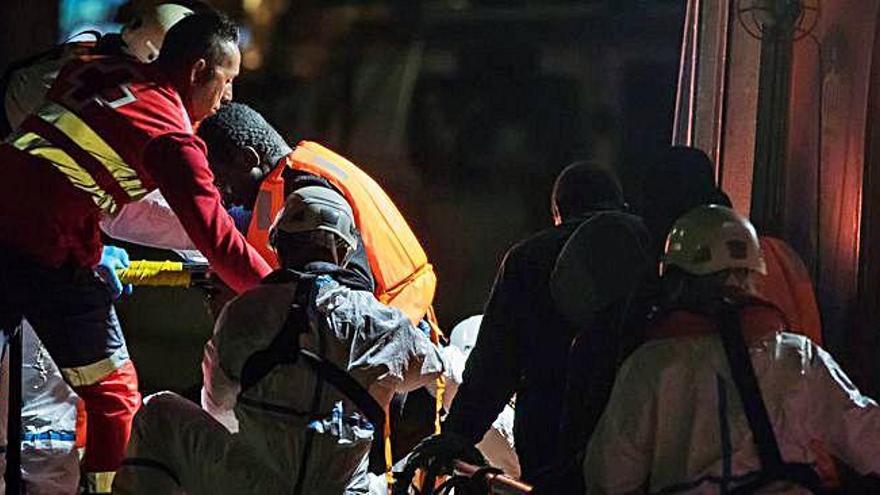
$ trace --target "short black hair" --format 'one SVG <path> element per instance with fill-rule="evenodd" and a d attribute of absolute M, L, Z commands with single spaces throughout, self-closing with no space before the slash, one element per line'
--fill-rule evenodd
<path fill-rule="evenodd" d="M 560 172 L 553 186 L 551 205 L 559 214 L 563 221 L 591 211 L 610 209 L 620 209 L 626 207 L 622 188 L 615 174 L 607 167 L 596 163 L 585 161 L 578 161 L 568 166 Z"/>
<path fill-rule="evenodd" d="M 227 16 L 217 11 L 201 11 L 185 17 L 177 23 L 167 32 L 158 58 L 157 63 L 172 70 L 187 67 L 200 58 L 204 58 L 211 67 L 221 62 L 223 54 L 221 45 L 225 43 L 232 43 L 237 45 L 239 41 L 239 34 L 237 25 Z"/>
<path fill-rule="evenodd" d="M 730 198 L 715 185 L 715 168 L 709 156 L 703 150 L 686 146 L 671 146 L 661 152 L 645 173 L 643 183 L 644 207 L 642 215 L 648 228 L 651 232 L 658 253 L 662 253 L 666 237 L 675 220 L 688 211 L 700 205 L 713 204 L 730 205 Z"/>
<path fill-rule="evenodd" d="M 669 196 L 683 196 L 692 202 L 685 210 L 704 204 L 701 199 L 713 195 L 716 189 L 715 169 L 709 156 L 703 151 L 696 148 L 684 146 L 672 146 L 662 152 L 647 170 L 644 177 L 644 195 L 648 201 Z"/>
<path fill-rule="evenodd" d="M 232 102 L 221 106 L 214 115 L 207 118 L 199 125 L 198 134 L 206 143 L 212 163 L 216 162 L 230 164 L 240 149 L 249 146 L 255 149 L 260 157 L 261 162 L 270 166 L 275 166 L 281 159 L 292 151 L 290 147 L 272 125 L 268 123 L 262 115 L 248 105 Z"/>

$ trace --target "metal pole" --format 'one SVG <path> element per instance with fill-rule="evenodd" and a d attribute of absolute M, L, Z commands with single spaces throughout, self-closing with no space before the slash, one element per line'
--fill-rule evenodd
<path fill-rule="evenodd" d="M 5 475 L 6 493 L 18 495 L 22 493 L 21 462 L 21 438 L 22 426 L 21 421 L 22 399 L 22 330 L 20 325 L 7 331 L 12 334 L 8 336 L 9 362 L 8 409 L 7 432 L 6 469 Z"/>
<path fill-rule="evenodd" d="M 516 479 L 507 476 L 503 474 L 487 473 L 485 476 L 486 485 L 490 488 L 492 494 L 518 495 L 533 494 L 533 487 L 528 484 Z M 456 472 L 470 477 L 477 473 L 481 468 L 464 462 L 457 459 L 454 464 Z"/>
<path fill-rule="evenodd" d="M 772 19 L 772 23 L 765 24 L 762 29 L 757 122 L 751 209 L 751 219 L 760 232 L 772 235 L 781 235 L 784 224 L 786 150 L 788 138 L 788 118 L 789 96 L 793 51 L 793 37 L 797 15 L 797 3 L 793 4 L 786 0 L 769 0 L 764 2 Z"/>

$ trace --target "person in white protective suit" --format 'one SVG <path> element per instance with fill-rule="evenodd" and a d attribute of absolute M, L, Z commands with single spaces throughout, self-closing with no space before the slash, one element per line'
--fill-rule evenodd
<path fill-rule="evenodd" d="M 412 326 L 403 312 L 379 303 L 372 293 L 372 281 L 346 267 L 347 259 L 359 241 L 350 206 L 337 192 L 312 185 L 291 193 L 271 229 L 270 238 L 283 266 L 257 287 L 231 301 L 221 314 L 206 350 L 208 364 L 204 386 L 220 417 L 232 410 L 239 429 L 234 434 L 196 405 L 172 393 L 160 393 L 146 399 L 135 420 L 127 458 L 114 481 L 114 493 L 256 493 L 345 494 L 368 493 L 367 465 L 369 449 L 379 427 L 368 419 L 370 406 L 314 364 L 316 358 L 356 382 L 377 409 L 387 408 L 393 393 L 422 387 L 443 373 L 442 355 L 426 334 Z"/>
<path fill-rule="evenodd" d="M 444 409 L 448 411 L 463 380 L 463 373 L 468 357 L 476 342 L 483 315 L 474 315 L 460 322 L 451 330 L 449 345 L 440 349 L 447 367 L 444 373 L 446 387 L 443 395 Z M 519 478 L 521 471 L 515 448 L 513 433 L 515 407 L 513 399 L 501 412 L 476 447 L 484 456 L 489 465 L 501 469 L 505 474 L 514 478 Z M 434 388 L 430 383 L 427 388 L 434 394 Z"/>
<path fill-rule="evenodd" d="M 766 269 L 752 223 L 728 208 L 714 205 L 697 207 L 676 221 L 667 239 L 664 257 L 660 268 L 664 308 L 649 328 L 650 340 L 639 348 L 621 366 L 607 407 L 589 443 L 583 467 L 587 493 L 723 493 L 746 484 L 764 480 L 780 491 L 799 493 L 805 489 L 780 479 L 768 464 L 768 442 L 759 450 L 757 438 L 768 438 L 778 446 L 777 453 L 789 473 L 797 465 L 801 479 L 818 485 L 824 460 L 829 453 L 863 474 L 880 472 L 880 409 L 875 401 L 859 393 L 832 357 L 807 337 L 787 332 L 784 317 L 776 307 L 755 298 L 754 277 Z M 739 393 L 747 375 L 755 376 L 755 394 Z M 742 360 L 728 358 L 736 338 L 740 344 Z M 763 409 L 766 429 L 754 428 Z M 727 313 L 712 312 L 722 300 Z"/>
<path fill-rule="evenodd" d="M 22 476 L 27 493 L 33 495 L 53 495 L 61 493 L 76 493 L 80 478 L 78 453 L 75 447 L 78 397 L 63 379 L 60 372 L 39 340 L 31 326 L 25 320 L 21 326 L 22 336 L 22 393 L 23 397 L 22 420 Z M 0 395 L 0 443 L 4 449 L 9 448 L 6 439 L 8 379 L 8 352 L 4 352 L 0 374 L 4 378 Z M 5 455 L 0 455 L 0 472 L 5 472 Z M 0 493 L 5 493 L 5 480 L 0 476 Z"/>

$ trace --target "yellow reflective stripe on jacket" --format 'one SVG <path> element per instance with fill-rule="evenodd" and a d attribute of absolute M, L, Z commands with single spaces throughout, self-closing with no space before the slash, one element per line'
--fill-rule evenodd
<path fill-rule="evenodd" d="M 51 163 L 76 187 L 88 193 L 96 204 L 101 210 L 111 214 L 115 213 L 118 207 L 112 196 L 96 184 L 92 176 L 64 151 L 43 138 L 34 132 L 28 132 L 12 138 L 11 145 L 16 148 L 29 154 L 43 158 Z"/>
<path fill-rule="evenodd" d="M 111 174 L 130 198 L 139 199 L 144 196 L 147 192 L 135 171 L 96 133 L 81 119 L 77 115 L 56 103 L 48 102 L 36 113 L 39 117 L 59 130 L 103 165 L 106 170 Z"/>

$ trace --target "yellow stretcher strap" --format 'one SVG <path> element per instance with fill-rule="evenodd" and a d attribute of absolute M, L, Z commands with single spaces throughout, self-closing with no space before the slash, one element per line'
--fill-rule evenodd
<path fill-rule="evenodd" d="M 120 281 L 124 284 L 130 284 L 138 286 L 143 286 L 188 287 L 191 282 L 191 273 L 184 269 L 184 265 L 182 262 L 170 261 L 156 261 L 138 260 L 131 262 L 129 267 L 125 269 L 117 271 Z"/>

